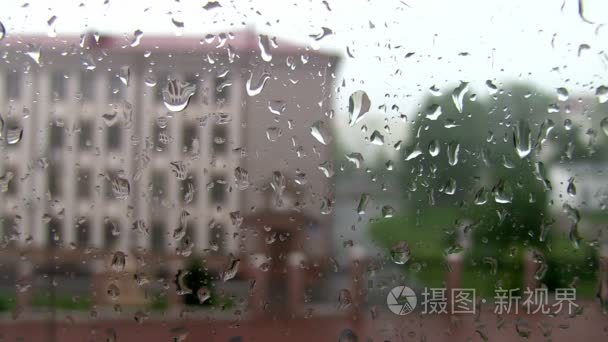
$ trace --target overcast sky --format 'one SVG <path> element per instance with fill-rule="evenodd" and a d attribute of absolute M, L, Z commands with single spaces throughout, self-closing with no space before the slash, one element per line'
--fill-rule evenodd
<path fill-rule="evenodd" d="M 472 91 L 484 96 L 483 81 L 490 79 L 500 82 L 517 79 L 530 80 L 550 90 L 564 86 L 574 92 L 591 91 L 597 86 L 606 83 L 608 61 L 600 52 L 608 50 L 608 28 L 600 24 L 608 21 L 608 1 L 600 0 L 584 1 L 585 18 L 594 23 L 587 23 L 579 15 L 578 0 L 458 0 L 326 0 L 217 1 L 222 6 L 207 10 L 203 8 L 207 0 L 141 0 L 49 1 L 43 0 L 24 2 L 5 0 L 0 18 L 9 36 L 31 32 L 48 33 L 47 20 L 56 15 L 55 29 L 58 34 L 92 31 L 132 35 L 135 30 L 141 30 L 146 35 L 176 35 L 177 29 L 171 19 L 184 22 L 183 34 L 203 37 L 204 33 L 239 29 L 249 24 L 261 32 L 341 53 L 344 57 L 338 82 L 345 78 L 346 87 L 341 89 L 337 104 L 338 112 L 345 112 L 350 92 L 361 89 L 369 93 L 373 107 L 396 104 L 409 116 L 415 114 L 418 102 L 428 94 L 428 88 L 433 85 L 449 93 L 461 79 L 472 83 Z M 369 127 L 383 126 L 384 115 L 376 111 L 367 117 Z M 333 34 L 316 43 L 308 36 L 321 32 L 323 26 L 331 29 Z M 362 138 L 349 131 L 357 128 L 340 129 L 354 138 L 353 145 Z M 586 44 L 591 47 L 578 56 L 580 44 Z M 343 114 L 335 119 L 342 124 L 348 120 Z M 411 58 L 403 58 L 407 52 L 415 52 Z M 354 57 L 346 56 L 347 46 Z"/>

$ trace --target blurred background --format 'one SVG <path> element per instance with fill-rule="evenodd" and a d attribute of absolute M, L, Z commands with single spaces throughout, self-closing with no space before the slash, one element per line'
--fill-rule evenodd
<path fill-rule="evenodd" d="M 6 341 L 113 341 L 140 338 L 155 341 L 284 341 L 519 340 L 606 339 L 608 303 L 607 175 L 608 156 L 607 5 L 600 1 L 362 1 L 128 1 L 96 1 L 16 2 L 4 4 L 0 21 L 0 336 Z M 422 292 L 430 287 L 450 289 L 469 288 L 476 290 L 475 314 L 423 313 Z M 574 312 L 528 313 L 522 305 L 526 289 L 544 289 L 550 294 L 547 305 L 554 305 L 556 289 L 577 289 Z M 407 316 L 389 311 L 389 291 L 397 286 L 408 286 L 418 294 L 418 307 Z M 495 313 L 496 289 L 511 289 L 521 297 L 517 312 Z"/>

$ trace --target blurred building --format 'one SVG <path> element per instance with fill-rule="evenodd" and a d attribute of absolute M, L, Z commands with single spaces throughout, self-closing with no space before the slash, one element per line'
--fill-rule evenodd
<path fill-rule="evenodd" d="M 13 288 L 10 278 L 29 282 L 35 287 L 37 274 L 57 273 L 57 277 L 65 277 L 71 264 L 75 273 L 100 274 L 109 271 L 108 262 L 116 251 L 127 253 L 127 270 L 136 272 L 153 267 L 166 268 L 168 278 L 189 254 L 205 255 L 208 262 L 222 269 L 229 253 L 242 258 L 242 273 L 261 264 L 245 259 L 255 254 L 257 258 L 269 256 L 267 239 L 296 240 L 279 254 L 319 257 L 329 253 L 331 215 L 321 215 L 321 207 L 334 192 L 331 174 L 332 146 L 328 136 L 324 145 L 311 135 L 311 126 L 321 119 L 329 128 L 333 105 L 332 95 L 337 57 L 256 34 L 252 30 L 197 38 L 155 37 L 109 37 L 94 35 L 75 37 L 8 37 L 1 41 L 0 98 L 2 105 L 2 157 L 0 161 L 2 252 L 4 284 Z M 189 92 L 193 92 L 186 106 L 182 109 Z"/>

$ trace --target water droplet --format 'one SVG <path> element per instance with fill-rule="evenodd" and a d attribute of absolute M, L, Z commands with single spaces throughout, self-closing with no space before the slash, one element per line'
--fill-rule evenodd
<path fill-rule="evenodd" d="M 112 258 L 111 265 L 111 269 L 116 272 L 123 272 L 125 268 L 126 262 L 126 254 L 120 251 L 116 251 L 118 252 L 115 252 Z"/>
<path fill-rule="evenodd" d="M 191 97 L 195 94 L 196 90 L 196 85 L 174 79 L 170 79 L 167 83 L 162 92 L 163 100 L 164 104 L 170 111 L 177 112 L 183 111 L 187 106 Z"/>
<path fill-rule="evenodd" d="M 382 216 L 385 218 L 391 218 L 394 216 L 395 212 L 394 208 L 388 205 L 384 206 L 383 206 L 381 210 L 382 212 Z"/>
<path fill-rule="evenodd" d="M 400 241 L 390 249 L 390 256 L 392 261 L 396 264 L 402 265 L 408 262 L 411 256 L 411 253 L 409 245 L 406 241 Z"/>
<path fill-rule="evenodd" d="M 111 300 L 117 300 L 120 295 L 120 290 L 116 284 L 112 283 L 108 286 L 107 291 L 107 293 Z"/>
<path fill-rule="evenodd" d="M 322 171 L 326 178 L 330 178 L 333 177 L 334 173 L 333 165 L 330 161 L 326 161 L 318 165 L 318 169 Z"/>
<path fill-rule="evenodd" d="M 570 177 L 568 180 L 567 191 L 568 195 L 572 196 L 576 196 L 577 190 L 576 192 L 576 187 L 574 183 L 574 177 Z"/>
<path fill-rule="evenodd" d="M 454 166 L 458 163 L 459 157 L 460 144 L 454 141 L 453 141 L 448 144 L 447 150 L 448 160 L 449 165 Z"/>
<path fill-rule="evenodd" d="M 312 34 L 308 36 L 312 38 L 316 41 L 318 41 L 329 35 L 333 34 L 333 31 L 330 29 L 326 27 L 322 27 L 322 32 L 321 32 L 317 34 Z"/>
<path fill-rule="evenodd" d="M 134 31 L 133 36 L 134 36 L 133 39 L 130 44 L 131 47 L 135 47 L 139 45 L 142 37 L 143 37 L 143 33 L 142 31 L 138 29 L 139 30 Z"/>
<path fill-rule="evenodd" d="M 282 115 L 286 108 L 286 103 L 280 100 L 274 100 L 268 102 L 268 108 L 270 112 L 276 115 Z"/>
<path fill-rule="evenodd" d="M 179 295 L 187 295 L 192 294 L 192 290 L 188 285 L 186 281 L 186 277 L 190 274 L 190 272 L 182 270 L 178 270 L 177 274 L 176 275 L 176 293 Z"/>
<path fill-rule="evenodd" d="M 6 30 L 2 22 L 0 22 L 0 42 L 6 35 Z"/>
<path fill-rule="evenodd" d="M 601 85 L 596 89 L 596 93 L 595 93 L 598 99 L 599 103 L 604 103 L 608 101 L 608 87 Z"/>
<path fill-rule="evenodd" d="M 353 153 L 346 155 L 347 160 L 353 163 L 357 169 L 363 164 L 364 160 L 363 156 L 360 153 L 354 152 Z"/>
<path fill-rule="evenodd" d="M 40 64 L 41 50 L 39 45 L 32 44 L 28 44 L 27 49 L 25 53 L 28 56 L 39 66 L 40 66 Z"/>
<path fill-rule="evenodd" d="M 178 20 L 174 18 L 171 19 L 171 20 L 176 29 L 176 33 L 175 31 L 176 36 L 180 36 L 183 34 L 184 24 L 183 22 Z"/>
<path fill-rule="evenodd" d="M 202 286 L 197 292 L 197 297 L 199 301 L 200 305 L 204 303 L 211 298 L 211 292 L 208 287 Z"/>
<path fill-rule="evenodd" d="M 456 88 L 455 89 L 452 94 L 452 99 L 457 109 L 461 114 L 463 110 L 463 100 L 465 95 L 468 91 L 468 83 L 466 82 L 461 81 L 460 85 Z"/>
<path fill-rule="evenodd" d="M 311 135 L 318 141 L 324 145 L 330 144 L 333 139 L 329 131 L 326 127 L 324 122 L 320 120 L 318 120 L 311 125 Z"/>
<path fill-rule="evenodd" d="M 352 296 L 349 290 L 347 289 L 342 289 L 339 291 L 338 298 L 338 310 L 344 310 L 348 308 L 352 305 Z"/>
<path fill-rule="evenodd" d="M 339 271 L 339 265 L 337 261 L 334 258 L 330 257 L 329 256 L 329 261 L 330 267 L 334 273 L 338 273 Z"/>
<path fill-rule="evenodd" d="M 530 337 L 531 331 L 529 325 L 529 323 L 524 319 L 520 317 L 516 319 L 516 323 L 515 325 L 516 331 L 520 337 L 521 337 L 526 339 Z"/>
<path fill-rule="evenodd" d="M 486 203 L 487 203 L 488 197 L 488 193 L 485 187 L 481 187 L 475 195 L 474 203 L 477 205 L 482 205 Z"/>
<path fill-rule="evenodd" d="M 441 96 L 442 94 L 441 90 L 435 85 L 433 85 L 429 88 L 429 92 L 434 96 Z"/>
<path fill-rule="evenodd" d="M 501 180 L 493 187 L 493 192 L 496 204 L 497 203 L 502 203 L 500 204 L 510 203 L 512 202 L 513 196 L 510 186 L 503 180 Z"/>
<path fill-rule="evenodd" d="M 411 151 L 407 152 L 406 152 L 405 156 L 406 154 L 405 160 L 407 161 L 412 160 L 416 158 L 423 153 L 419 145 L 419 143 L 416 143 L 411 149 Z"/>
<path fill-rule="evenodd" d="M 241 226 L 244 219 L 240 211 L 234 211 L 229 214 L 230 219 L 233 226 L 235 226 L 235 228 L 239 228 Z"/>
<path fill-rule="evenodd" d="M 380 146 L 384 145 L 384 137 L 381 133 L 376 130 L 375 130 L 370 137 L 370 143 L 372 143 L 374 145 Z"/>
<path fill-rule="evenodd" d="M 437 119 L 442 115 L 442 107 L 436 104 L 431 104 L 426 110 L 425 117 L 432 121 L 438 120 Z"/>
<path fill-rule="evenodd" d="M 125 86 L 129 86 L 130 76 L 130 70 L 129 66 L 122 66 L 120 69 L 119 73 L 119 77 L 121 81 Z"/>
<path fill-rule="evenodd" d="M 260 34 L 258 38 L 258 45 L 260 49 L 262 59 L 266 62 L 270 62 L 272 59 L 272 54 L 270 48 L 270 41 L 267 35 Z"/>
<path fill-rule="evenodd" d="M 246 90 L 248 95 L 251 96 L 255 96 L 261 93 L 263 90 L 267 82 L 270 78 L 271 77 L 270 73 L 267 72 L 263 72 L 258 79 L 257 79 L 254 84 L 253 79 L 254 74 L 252 70 L 247 81 L 246 82 Z"/>
<path fill-rule="evenodd" d="M 270 184 L 274 192 L 274 202 L 275 206 L 279 207 L 283 207 L 283 194 L 286 187 L 286 181 L 284 175 L 279 171 L 273 171 L 272 178 Z"/>
<path fill-rule="evenodd" d="M 114 112 L 110 113 L 105 113 L 102 115 L 102 119 L 104 123 L 105 123 L 107 127 L 111 127 L 112 126 L 118 122 L 118 117 L 117 112 Z"/>
<path fill-rule="evenodd" d="M 127 200 L 130 193 L 130 184 L 127 178 L 122 174 L 117 174 L 111 181 L 111 186 L 112 192 L 115 198 L 121 200 Z"/>
<path fill-rule="evenodd" d="M 7 142 L 9 145 L 13 145 L 18 143 L 21 141 L 23 134 L 23 129 L 20 127 L 15 127 L 17 128 L 12 128 L 7 130 L 6 137 Z"/>
<path fill-rule="evenodd" d="M 57 36 L 56 30 L 56 26 L 57 16 L 54 15 L 50 17 L 47 22 L 48 27 L 47 36 L 53 38 Z"/>
<path fill-rule="evenodd" d="M 366 92 L 360 90 L 353 92 L 349 98 L 349 105 L 348 109 L 349 113 L 349 124 L 351 127 L 361 121 L 365 115 L 369 112 L 371 105 L 370 100 Z"/>
<path fill-rule="evenodd" d="M 448 195 L 452 195 L 455 193 L 456 189 L 456 181 L 452 178 L 448 179 L 448 180 L 443 188 L 443 192 Z"/>
<path fill-rule="evenodd" d="M 558 102 L 559 101 L 564 102 L 568 100 L 569 94 L 567 89 L 563 87 L 561 87 L 556 89 Z"/>
<path fill-rule="evenodd" d="M 143 311 L 141 310 L 139 310 L 135 312 L 134 316 L 134 320 L 139 324 L 143 323 L 143 322 L 149 318 L 149 315 Z"/>
<path fill-rule="evenodd" d="M 235 277 L 238 271 L 240 263 L 240 259 L 236 258 L 231 254 L 230 256 L 230 260 L 226 268 L 221 274 L 221 278 L 223 282 L 225 282 Z"/>
<path fill-rule="evenodd" d="M 144 81 L 145 85 L 149 87 L 153 87 L 156 86 L 157 82 L 157 80 L 155 76 L 153 75 L 148 75 L 144 77 Z"/>
<path fill-rule="evenodd" d="M 6 171 L 6 172 L 4 175 L 0 176 L 0 192 L 4 192 L 3 193 L 8 191 L 8 187 L 10 182 L 13 178 L 14 176 L 12 172 L 10 171 Z"/>
<path fill-rule="evenodd" d="M 235 182 L 238 189 L 241 190 L 246 190 L 249 186 L 249 182 L 248 171 L 243 168 L 239 167 L 236 167 L 234 171 Z"/>
<path fill-rule="evenodd" d="M 517 153 L 520 158 L 524 158 L 530 154 L 532 148 L 531 139 L 531 133 L 529 125 L 527 120 L 520 119 L 514 128 L 514 132 L 513 139 L 514 143 Z"/>
<path fill-rule="evenodd" d="M 283 134 L 282 130 L 278 127 L 274 126 L 270 126 L 266 131 L 266 135 L 267 139 L 271 142 L 276 142 Z"/>
<path fill-rule="evenodd" d="M 433 157 L 436 157 L 440 152 L 440 146 L 439 142 L 435 139 L 431 141 L 428 146 L 428 150 L 429 154 Z"/>
<path fill-rule="evenodd" d="M 358 338 L 357 334 L 350 329 L 343 329 L 339 336 L 338 342 L 358 342 Z"/>
<path fill-rule="evenodd" d="M 183 161 L 172 161 L 174 162 L 170 162 L 171 170 L 177 179 L 181 180 L 185 180 L 187 177 L 188 173 L 186 165 Z"/>
<path fill-rule="evenodd" d="M 362 193 L 360 197 L 358 205 L 356 211 L 359 215 L 364 215 L 368 204 L 371 197 L 370 196 L 370 195 L 366 193 Z"/>
<path fill-rule="evenodd" d="M 498 87 L 491 81 L 493 80 L 486 80 L 486 82 L 485 83 L 488 90 L 488 93 L 491 95 L 495 95 L 498 91 Z"/>
<path fill-rule="evenodd" d="M 602 130 L 607 137 L 608 135 L 608 117 L 606 117 L 601 120 L 600 125 L 602 129 Z"/>

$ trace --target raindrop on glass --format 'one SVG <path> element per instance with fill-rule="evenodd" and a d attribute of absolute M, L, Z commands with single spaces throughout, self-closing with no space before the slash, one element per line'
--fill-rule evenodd
<path fill-rule="evenodd" d="M 392 261 L 396 264 L 402 265 L 408 262 L 411 256 L 411 253 L 409 245 L 406 241 L 400 241 L 394 245 L 390 250 L 390 256 Z"/>
<path fill-rule="evenodd" d="M 531 139 L 531 133 L 529 125 L 527 121 L 522 119 L 517 122 L 514 129 L 513 141 L 518 155 L 520 158 L 524 158 L 530 154 L 532 148 Z"/>
<path fill-rule="evenodd" d="M 254 82 L 253 78 L 254 74 L 252 71 L 247 81 L 246 82 L 246 90 L 248 95 L 251 96 L 255 96 L 261 93 L 263 90 L 268 80 L 270 79 L 271 75 L 267 72 L 263 72 L 258 79 Z"/>
<path fill-rule="evenodd" d="M 190 97 L 196 92 L 196 85 L 174 79 L 168 81 L 162 92 L 163 100 L 164 104 L 170 111 L 177 112 L 183 111 L 187 106 L 189 102 Z"/>
<path fill-rule="evenodd" d="M 325 145 L 331 143 L 332 139 L 333 139 L 328 128 L 326 127 L 324 122 L 320 120 L 318 120 L 311 125 L 311 135 L 319 142 Z"/>
<path fill-rule="evenodd" d="M 452 94 L 452 99 L 457 109 L 461 114 L 463 110 L 463 100 L 465 95 L 468 91 L 468 83 L 466 82 L 461 81 L 460 85 L 456 88 L 455 89 Z"/>
<path fill-rule="evenodd" d="M 457 164 L 459 159 L 459 156 L 460 144 L 454 141 L 453 141 L 448 144 L 447 150 L 448 160 L 449 165 L 453 166 Z"/>
<path fill-rule="evenodd" d="M 267 35 L 262 35 L 261 33 L 258 38 L 258 45 L 260 49 L 262 59 L 267 62 L 270 62 L 272 59 L 272 54 L 270 48 L 270 40 Z"/>
<path fill-rule="evenodd" d="M 349 98 L 349 105 L 348 109 L 349 113 L 349 124 L 351 127 L 361 121 L 365 115 L 369 112 L 371 104 L 370 100 L 366 92 L 360 90 L 353 92 Z"/>
<path fill-rule="evenodd" d="M 126 262 L 126 256 L 123 252 L 119 251 L 115 252 L 112 258 L 111 265 L 111 269 L 116 272 L 123 272 L 125 268 Z"/>

